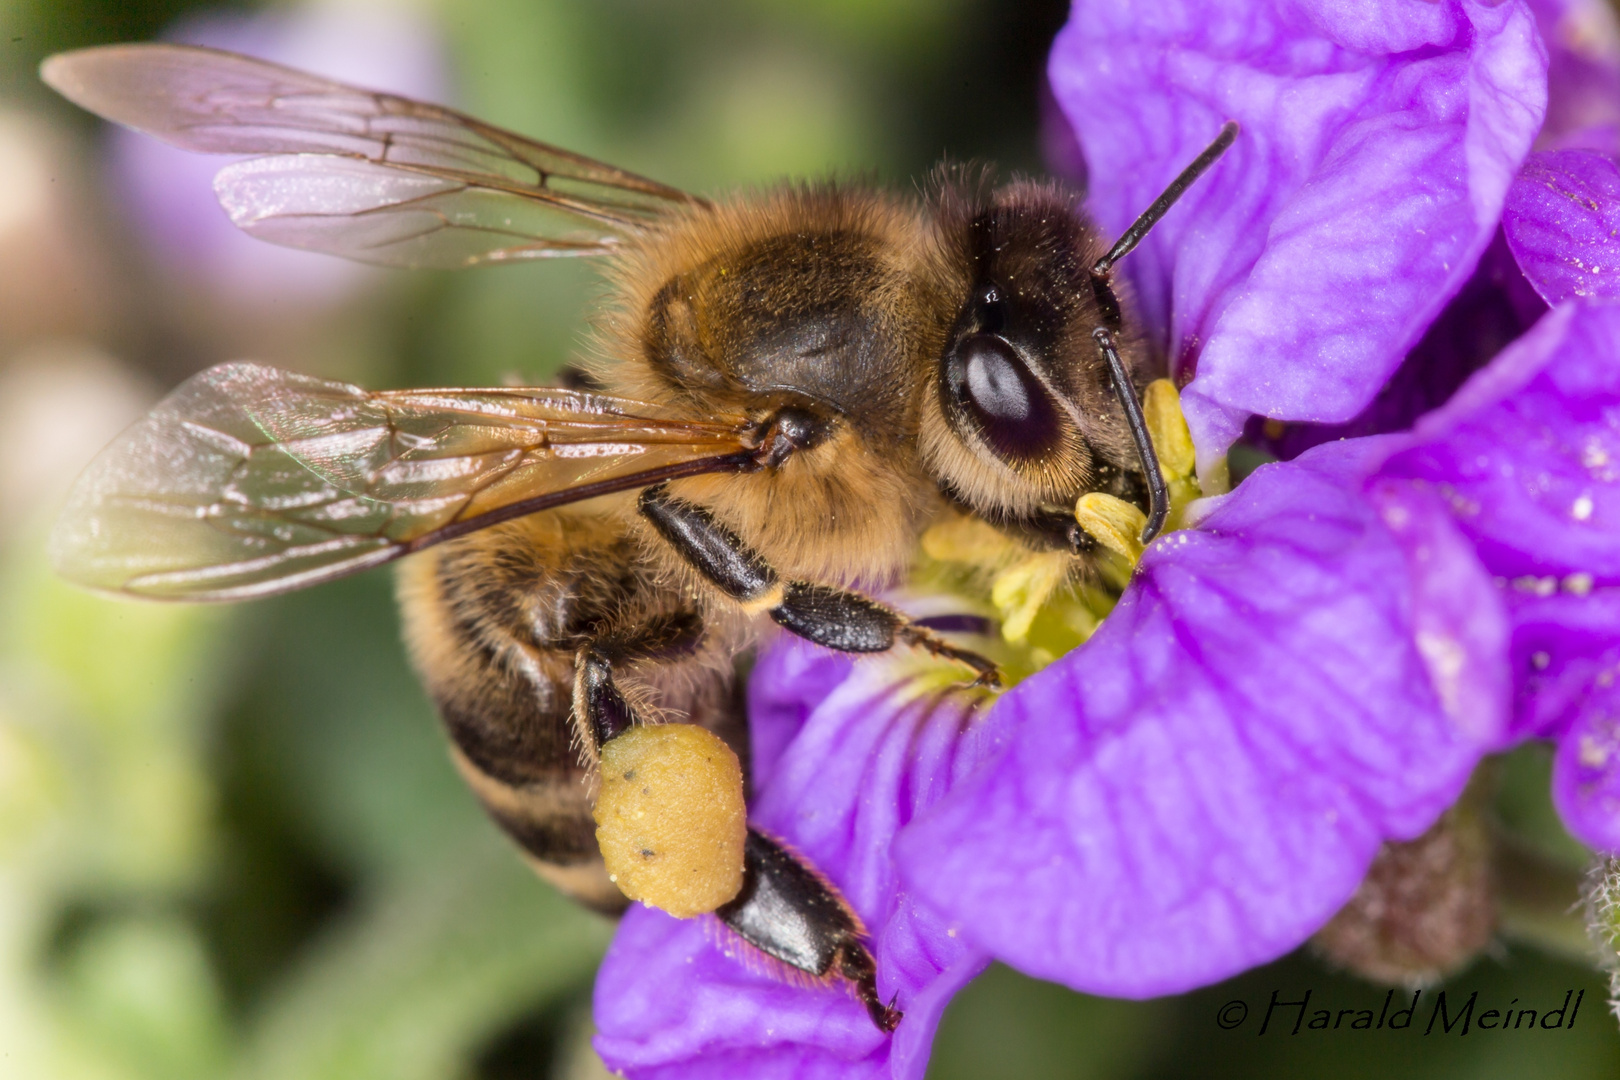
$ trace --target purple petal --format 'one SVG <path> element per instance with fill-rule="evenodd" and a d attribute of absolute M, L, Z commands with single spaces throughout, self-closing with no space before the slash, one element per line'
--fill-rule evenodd
<path fill-rule="evenodd" d="M 983 967 L 986 961 L 950 924 L 899 891 L 889 852 L 893 834 L 939 799 L 976 761 L 976 740 L 967 738 L 984 697 L 957 684 L 942 690 L 918 686 L 916 658 L 898 656 L 853 663 L 796 641 L 782 640 L 762 657 L 750 681 L 751 728 L 755 744 L 753 824 L 788 842 L 838 887 L 869 928 L 883 998 L 896 994 L 905 1017 L 892 1040 L 878 1032 L 864 1010 L 840 983 L 797 985 L 769 973 L 751 950 L 728 940 L 712 918 L 682 922 L 644 907 L 630 911 L 600 970 L 596 994 L 597 1050 L 610 1066 L 634 1077 L 922 1077 L 935 1028 L 951 996 Z"/>
<path fill-rule="evenodd" d="M 1554 804 L 1573 834 L 1586 845 L 1606 853 L 1620 852 L 1620 688 L 1614 681 L 1620 660 L 1610 664 L 1607 683 L 1595 688 L 1559 744 L 1554 760 L 1552 791 Z"/>
<path fill-rule="evenodd" d="M 1491 573 L 1510 579 L 1550 579 L 1553 584 L 1572 575 L 1585 587 L 1620 583 L 1620 343 L 1620 305 L 1565 304 L 1549 313 L 1533 330 L 1472 379 L 1446 405 L 1423 419 L 1414 430 L 1413 446 L 1392 456 L 1381 469 L 1384 475 L 1425 481 L 1445 495 L 1461 528 Z"/>
<path fill-rule="evenodd" d="M 768 790 L 784 752 L 801 731 L 814 709 L 848 678 L 855 662 L 850 656 L 823 649 L 786 647 L 785 640 L 780 647 L 763 649 L 750 675 L 748 703 L 750 739 L 750 775 L 755 789 Z"/>
<path fill-rule="evenodd" d="M 1501 617 L 1491 580 L 1473 566 L 1438 502 L 1416 498 L 1403 502 L 1399 532 L 1385 528 L 1355 482 L 1374 447 L 1342 442 L 1257 471 L 1200 526 L 1153 544 L 1124 599 L 1087 644 L 1003 696 L 986 735 L 1006 749 L 905 835 L 897 847 L 905 879 L 989 952 L 1032 974 L 1092 992 L 1133 997 L 1174 992 L 1228 976 L 1297 946 L 1349 898 L 1383 840 L 1417 836 L 1453 801 L 1480 755 L 1499 740 L 1505 704 L 1459 690 L 1505 665 Z"/>
<path fill-rule="evenodd" d="M 1412 637 L 1445 713 L 1480 746 L 1498 750 L 1509 744 L 1509 705 L 1513 692 L 1513 678 L 1507 662 L 1510 640 L 1508 612 L 1498 593 L 1485 586 L 1486 576 L 1469 543 L 1454 526 L 1445 501 L 1422 485 L 1381 479 L 1369 485 L 1368 497 L 1405 555 L 1412 596 L 1410 622 Z"/>
<path fill-rule="evenodd" d="M 1049 83 L 1043 83 L 1039 99 L 1040 133 L 1042 156 L 1048 169 L 1053 175 L 1061 177 L 1082 191 L 1088 186 L 1087 177 L 1088 169 L 1084 154 L 1073 128 L 1053 94 Z"/>
<path fill-rule="evenodd" d="M 1430 326 L 1372 402 L 1353 419 L 1342 424 L 1293 423 L 1279 426 L 1274 422 L 1251 417 L 1244 440 L 1288 461 L 1312 447 L 1335 440 L 1404 431 L 1420 416 L 1442 405 L 1469 377 L 1530 328 L 1549 308 L 1526 280 L 1500 228 L 1477 265 L 1474 274 Z"/>
<path fill-rule="evenodd" d="M 1548 53 L 1549 98 L 1546 121 L 1537 140 L 1537 149 L 1587 148 L 1610 154 L 1620 152 L 1620 25 L 1606 0 L 1529 0 Z"/>
<path fill-rule="evenodd" d="M 1620 198 L 1620 171 L 1609 157 L 1586 149 L 1532 154 L 1509 191 L 1503 223 L 1512 252 L 1537 292 L 1550 304 L 1578 297 L 1620 299 Z"/>
<path fill-rule="evenodd" d="M 1561 738 L 1572 728 L 1595 691 L 1614 679 L 1616 659 L 1620 657 L 1620 589 L 1610 588 L 1582 594 L 1555 591 L 1545 597 L 1524 589 L 1511 589 L 1507 594 L 1513 625 L 1512 659 L 1517 678 L 1516 713 L 1511 734 L 1514 738 L 1545 737 Z"/>
<path fill-rule="evenodd" d="M 1547 598 L 1521 592 L 1512 595 L 1515 623 L 1513 656 L 1520 680 L 1515 730 L 1522 735 L 1554 736 L 1558 741 L 1552 780 L 1553 802 L 1573 834 L 1587 845 L 1604 852 L 1620 854 L 1620 684 L 1620 589 L 1601 589 L 1585 595 L 1556 594 Z"/>
<path fill-rule="evenodd" d="M 1620 793 L 1620 765 L 1617 761 L 1615 674 L 1620 668 L 1620 528 L 1620 305 L 1573 302 L 1555 308 L 1528 334 L 1465 384 L 1447 405 L 1419 421 L 1405 448 L 1384 462 L 1380 475 L 1419 484 L 1444 497 L 1453 516 L 1487 568 L 1503 581 L 1513 624 L 1512 669 L 1517 678 L 1515 714 L 1509 737 L 1551 736 L 1559 740 L 1553 783 L 1555 801 L 1568 826 L 1585 842 L 1605 850 L 1620 850 L 1620 820 L 1614 813 Z"/>
<path fill-rule="evenodd" d="M 1183 398 L 1203 460 L 1220 455 L 1252 411 L 1283 419 L 1342 422 L 1362 410 L 1469 272 L 1495 229 L 1505 193 L 1543 118 L 1546 66 L 1532 18 L 1522 4 L 1370 2 L 1358 5 L 1245 0 L 1162 3 L 1148 20 L 1130 0 L 1080 2 L 1055 47 L 1048 71 L 1054 92 L 1073 121 L 1091 169 L 1091 204 L 1104 229 L 1117 234 L 1211 138 L 1228 117 L 1244 125 L 1239 141 L 1127 261 L 1142 317 L 1178 371 L 1198 370 Z"/>

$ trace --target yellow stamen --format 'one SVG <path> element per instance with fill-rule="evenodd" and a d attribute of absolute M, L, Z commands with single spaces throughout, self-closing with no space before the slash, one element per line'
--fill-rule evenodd
<path fill-rule="evenodd" d="M 1149 384 L 1144 393 L 1144 417 L 1162 470 L 1168 479 L 1178 479 L 1188 477 L 1193 473 L 1196 462 L 1194 445 L 1179 402 L 1179 394 L 1173 383 L 1167 379 L 1159 379 Z"/>
<path fill-rule="evenodd" d="M 1071 557 L 1063 550 L 1033 554 L 997 576 L 992 585 L 991 600 L 1002 616 L 1002 635 L 1008 641 L 1019 645 L 1027 639 L 1031 626 L 1044 604 L 1066 579 L 1071 565 Z"/>
<path fill-rule="evenodd" d="M 1082 528 L 1102 545 L 1122 557 L 1133 567 L 1140 559 L 1143 549 L 1140 537 L 1146 522 L 1146 516 L 1139 508 L 1114 496 L 1099 492 L 1090 492 L 1080 497 L 1075 506 L 1075 516 Z"/>
<path fill-rule="evenodd" d="M 1004 534 L 982 519 L 963 516 L 952 516 L 930 527 L 922 536 L 921 542 L 924 553 L 934 560 L 982 565 L 995 563 L 1014 552 L 1013 542 Z"/>

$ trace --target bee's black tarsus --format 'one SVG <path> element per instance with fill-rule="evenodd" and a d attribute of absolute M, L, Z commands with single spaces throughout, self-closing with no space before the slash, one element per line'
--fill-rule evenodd
<path fill-rule="evenodd" d="M 744 850 L 744 884 L 738 896 L 715 912 L 722 923 L 763 954 L 816 978 L 837 977 L 848 982 L 878 1028 L 886 1033 L 893 1031 L 902 1017 L 892 1001 L 885 1004 L 877 993 L 875 961 L 864 942 L 864 926 L 834 888 L 785 847 L 759 831 L 750 828 Z"/>

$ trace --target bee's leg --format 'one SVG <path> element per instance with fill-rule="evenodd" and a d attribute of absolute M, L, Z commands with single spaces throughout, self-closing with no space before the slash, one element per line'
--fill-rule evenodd
<path fill-rule="evenodd" d="M 718 919 L 752 946 L 781 962 L 817 977 L 840 977 L 851 983 L 876 1026 L 886 1032 L 894 1031 L 903 1014 L 877 995 L 874 959 L 864 943 L 861 923 L 834 888 L 786 849 L 757 830 L 750 830 L 746 840 L 743 888 L 736 898 L 716 911 Z"/>
<path fill-rule="evenodd" d="M 747 814 L 740 757 L 716 734 L 693 723 L 644 723 L 615 679 L 614 641 L 599 639 L 578 649 L 576 663 L 574 716 L 600 770 L 593 814 L 597 843 L 611 881 L 628 896 L 683 919 L 711 912 L 736 897 L 743 886 Z"/>
<path fill-rule="evenodd" d="M 743 711 L 732 706 L 731 683 L 716 666 L 693 663 L 705 642 L 702 616 L 690 599 L 658 586 L 653 568 L 640 566 L 637 546 L 617 517 L 572 510 L 533 515 L 433 548 L 403 562 L 399 579 L 405 635 L 414 661 L 443 721 L 458 769 L 492 817 L 529 857 L 539 875 L 593 908 L 616 914 L 627 902 L 604 866 L 596 836 L 590 772 L 580 750 L 595 761 L 594 743 L 573 708 L 580 645 L 596 644 L 620 669 L 672 684 L 659 699 L 742 749 Z M 670 673 L 684 665 L 695 670 L 676 679 Z"/>
<path fill-rule="evenodd" d="M 702 638 L 702 622 L 694 613 L 683 612 L 677 617 L 638 627 L 631 633 L 599 638 L 582 647 L 577 653 L 574 697 L 575 715 L 584 728 L 583 733 L 597 756 L 604 745 L 640 722 L 633 709 L 619 690 L 614 679 L 614 664 L 639 659 L 664 659 L 694 650 Z"/>
<path fill-rule="evenodd" d="M 858 593 L 803 581 L 781 581 L 774 569 L 703 507 L 675 497 L 662 485 L 644 490 L 640 498 L 640 510 L 661 536 L 694 568 L 721 591 L 751 611 L 763 611 L 784 628 L 805 639 L 839 651 L 859 653 L 884 652 L 900 642 L 964 664 L 978 673 L 977 682 L 994 686 L 999 682 L 995 664 L 978 654 L 958 648 L 903 614 Z"/>
<path fill-rule="evenodd" d="M 587 647 L 580 650 L 577 661 L 575 691 L 575 715 L 585 727 L 595 756 L 599 757 L 602 749 L 607 743 L 632 728 L 638 722 L 635 713 L 614 682 L 611 662 L 597 650 Z"/>
<path fill-rule="evenodd" d="M 712 909 L 722 923 L 764 954 L 818 978 L 841 978 L 850 983 L 876 1025 L 886 1033 L 894 1030 L 902 1014 L 877 996 L 875 961 L 864 943 L 864 927 L 836 890 L 795 855 L 755 829 L 748 829 L 742 850 L 741 886 L 733 898 Z M 610 648 L 588 646 L 579 650 L 576 680 L 576 714 L 582 718 L 608 773 L 616 739 L 628 742 L 631 731 L 642 731 L 632 708 L 614 683 Z M 690 903 L 684 887 L 673 888 L 639 877 L 640 858 L 655 857 L 654 849 L 637 850 L 628 858 L 617 857 L 615 838 L 604 828 L 597 835 L 615 880 L 631 896 L 686 917 L 712 908 Z M 684 833 L 701 826 L 702 812 L 661 800 L 655 805 L 638 803 L 636 809 L 681 820 Z M 654 827 L 637 825 L 633 831 L 640 844 Z M 659 725 L 666 731 L 678 725 Z"/>

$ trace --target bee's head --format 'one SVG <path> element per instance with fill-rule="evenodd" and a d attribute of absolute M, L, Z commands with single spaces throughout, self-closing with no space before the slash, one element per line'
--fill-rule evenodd
<path fill-rule="evenodd" d="M 1071 505 L 1080 494 L 1098 489 L 1140 502 L 1140 468 L 1128 423 L 1093 332 L 1102 326 L 1113 332 L 1128 367 L 1139 367 L 1142 350 L 1114 305 L 1094 289 L 1091 268 L 1104 250 L 1076 195 L 1052 184 L 1018 181 L 985 194 L 948 183 L 939 197 L 937 280 L 956 306 L 922 409 L 921 448 L 928 470 L 957 497 L 985 515 L 1025 516 L 1043 506 Z"/>

